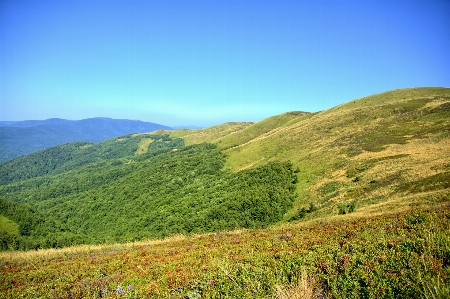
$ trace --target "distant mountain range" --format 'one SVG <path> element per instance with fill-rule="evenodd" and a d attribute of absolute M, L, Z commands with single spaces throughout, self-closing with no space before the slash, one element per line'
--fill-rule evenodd
<path fill-rule="evenodd" d="M 45 120 L 5 121 L 0 121 L 0 162 L 5 161 L 49 147 L 71 142 L 81 141 L 90 142 L 100 142 L 114 137 L 132 133 L 140 133 L 149 132 L 162 129 L 173 129 L 171 127 L 153 123 L 134 120 L 103 118 L 92 118 L 80 120 L 68 120 L 55 118 Z"/>

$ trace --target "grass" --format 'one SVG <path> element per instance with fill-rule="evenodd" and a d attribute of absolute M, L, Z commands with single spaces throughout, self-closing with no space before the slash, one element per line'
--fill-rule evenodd
<path fill-rule="evenodd" d="M 315 223 L 297 223 L 260 230 L 245 230 L 187 237 L 177 237 L 165 240 L 113 245 L 81 247 L 21 253 L 2 253 L 0 257 L 0 298 L 92 298 L 102 297 L 117 298 L 128 297 L 145 298 L 385 298 L 413 297 L 434 298 L 447 298 L 450 294 L 450 206 L 445 203 L 433 207 L 409 209 L 401 213 L 386 214 L 376 217 L 360 217 L 348 218 L 350 214 L 323 219 Z M 122 294 L 116 293 L 119 286 L 124 290 Z M 132 291 L 126 289 L 130 284 Z"/>
<path fill-rule="evenodd" d="M 220 125 L 211 127 L 198 130 L 187 130 L 187 129 L 171 131 L 157 131 L 167 133 L 173 138 L 183 138 L 186 144 L 189 145 L 201 143 L 205 142 L 210 143 L 215 143 L 225 137 L 236 133 L 254 124 L 250 122 L 230 122 Z"/>
<path fill-rule="evenodd" d="M 241 146 L 264 139 L 273 134 L 287 128 L 294 123 L 304 119 L 308 119 L 314 113 L 300 112 L 291 112 L 270 117 L 252 125 L 247 127 L 242 130 L 230 135 L 225 136 L 218 141 L 218 146 L 225 151 L 232 148 Z"/>
<path fill-rule="evenodd" d="M 142 138 L 138 145 L 138 149 L 136 150 L 135 154 L 138 154 L 137 155 L 146 153 L 148 150 L 149 145 L 154 141 L 153 139 L 149 138 Z"/>
<path fill-rule="evenodd" d="M 278 299 L 301 299 L 316 298 L 320 297 L 319 291 L 315 290 L 316 286 L 314 278 L 308 276 L 305 270 L 302 270 L 300 278 L 295 282 L 283 287 L 283 286 L 276 285 L 276 292 L 275 297 Z"/>

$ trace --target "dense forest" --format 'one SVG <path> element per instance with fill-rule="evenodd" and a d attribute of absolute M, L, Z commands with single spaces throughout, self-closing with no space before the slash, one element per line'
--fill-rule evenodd
<path fill-rule="evenodd" d="M 184 141 L 179 138 L 172 140 L 168 135 L 148 134 L 131 134 L 111 139 L 97 144 L 81 142 L 70 143 L 48 148 L 34 153 L 11 160 L 0 164 L 0 185 L 6 184 L 31 178 L 51 174 L 56 174 L 64 172 L 90 163 L 109 160 L 131 156 L 138 153 L 141 144 L 146 145 L 145 150 L 146 155 L 156 155 L 180 147 L 184 145 Z"/>
<path fill-rule="evenodd" d="M 67 244 L 76 244 L 83 241 L 83 236 L 77 236 L 72 233 L 63 225 L 26 204 L 19 204 L 0 199 L 0 250 L 15 249 L 31 249 L 42 248 L 61 247 Z"/>
<path fill-rule="evenodd" d="M 0 195 L 3 199 L 1 213 L 3 217 L 17 224 L 19 230 L 1 234 L 1 249 L 23 249 L 67 246 L 82 243 L 124 242 L 148 238 L 160 238 L 176 234 L 186 234 L 244 228 L 259 228 L 280 221 L 286 211 L 291 207 L 295 197 L 296 174 L 290 162 L 273 162 L 260 167 L 235 173 L 224 167 L 226 157 L 211 144 L 201 144 L 185 147 L 182 139 L 172 139 L 167 135 L 142 134 L 122 136 L 99 144 L 80 143 L 68 144 L 45 150 L 1 164 L 1 178 Z M 30 213 L 39 217 L 29 217 Z"/>

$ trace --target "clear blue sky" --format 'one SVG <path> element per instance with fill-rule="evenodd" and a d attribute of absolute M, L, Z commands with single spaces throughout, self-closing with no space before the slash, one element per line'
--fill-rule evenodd
<path fill-rule="evenodd" d="M 450 1 L 330 1 L 106 1 L 76 1 L 2 0 L 0 4 L 0 120 L 16 120 L 53 118 L 80 119 L 98 116 L 144 120 L 171 126 L 184 125 L 210 126 L 228 121 L 258 121 L 270 116 L 294 110 L 319 111 L 361 97 L 397 88 L 427 86 L 450 86 Z"/>

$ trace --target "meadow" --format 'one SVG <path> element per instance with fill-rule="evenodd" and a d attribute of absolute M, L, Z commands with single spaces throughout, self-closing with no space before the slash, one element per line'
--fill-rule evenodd
<path fill-rule="evenodd" d="M 23 252 L 1 252 L 0 257 L 0 298 L 7 298 L 348 298 L 448 298 L 450 293 L 450 206 L 447 202 L 427 208 L 413 208 L 405 212 L 365 218 L 352 218 L 347 215 L 340 215 L 323 222 L 290 224 L 257 230 L 240 230 L 191 236 L 175 236 L 167 239 L 114 245 L 84 246 Z"/>

